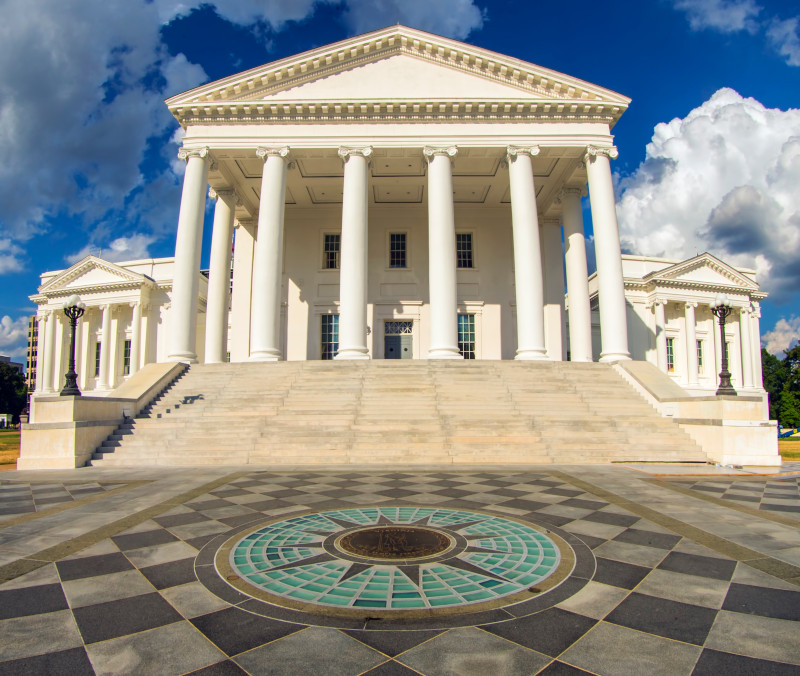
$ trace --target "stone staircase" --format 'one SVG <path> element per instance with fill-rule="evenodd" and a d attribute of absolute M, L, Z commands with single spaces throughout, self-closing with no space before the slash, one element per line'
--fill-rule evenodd
<path fill-rule="evenodd" d="M 601 463 L 616 461 L 707 462 L 706 454 L 673 422 L 660 416 L 610 365 L 595 363 L 484 361 L 377 361 L 359 362 L 295 362 L 194 365 L 134 419 L 127 420 L 97 450 L 90 464 L 102 466 L 143 465 L 215 465 L 256 464 L 276 466 L 327 464 L 379 465 Z"/>

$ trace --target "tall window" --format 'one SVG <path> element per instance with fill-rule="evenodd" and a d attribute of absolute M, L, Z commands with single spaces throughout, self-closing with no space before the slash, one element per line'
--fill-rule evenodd
<path fill-rule="evenodd" d="M 131 340 L 125 340 L 123 347 L 123 375 L 130 375 L 131 355 Z"/>
<path fill-rule="evenodd" d="M 697 357 L 698 369 L 699 373 L 703 373 L 703 340 L 696 340 L 697 348 Z"/>
<path fill-rule="evenodd" d="M 95 363 L 94 376 L 99 378 L 100 372 L 101 348 L 101 343 L 96 341 L 95 350 Z"/>
<path fill-rule="evenodd" d="M 332 360 L 338 350 L 339 339 L 338 338 L 338 332 L 339 314 L 321 315 L 321 359 L 326 360 Z"/>
<path fill-rule="evenodd" d="M 667 358 L 667 368 L 668 372 L 674 372 L 674 338 L 666 338 Z"/>
<path fill-rule="evenodd" d="M 340 234 L 324 234 L 323 257 L 323 269 L 340 269 Z"/>
<path fill-rule="evenodd" d="M 471 314 L 458 314 L 458 343 L 459 351 L 464 359 L 475 359 L 475 316 Z"/>
<path fill-rule="evenodd" d="M 406 233 L 390 233 L 389 264 L 389 268 L 407 268 L 407 242 Z"/>
<path fill-rule="evenodd" d="M 473 246 L 472 233 L 456 233 L 456 244 L 457 266 L 459 268 L 473 268 Z"/>

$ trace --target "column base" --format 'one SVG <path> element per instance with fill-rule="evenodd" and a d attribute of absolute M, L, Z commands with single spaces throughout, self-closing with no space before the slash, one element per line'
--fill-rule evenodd
<path fill-rule="evenodd" d="M 429 350 L 427 357 L 427 359 L 444 359 L 463 360 L 463 356 L 457 349 L 449 348 L 434 348 Z"/>
<path fill-rule="evenodd" d="M 517 350 L 515 360 L 542 361 L 551 361 L 544 348 L 538 349 L 525 349 Z"/>
<path fill-rule="evenodd" d="M 193 364 L 198 362 L 197 356 L 195 353 L 185 352 L 183 353 L 175 353 L 171 354 L 167 357 L 167 361 L 176 363 L 180 362 Z"/>
<path fill-rule="evenodd" d="M 255 362 L 273 362 L 280 361 L 281 357 L 280 351 L 275 350 L 261 350 L 263 351 L 254 352 L 250 354 L 248 361 Z"/>
<path fill-rule="evenodd" d="M 630 354 L 627 352 L 621 352 L 619 353 L 601 353 L 600 357 L 599 362 L 604 363 L 616 362 L 621 361 L 627 361 L 631 360 Z"/>
<path fill-rule="evenodd" d="M 341 349 L 341 348 L 334 357 L 334 360 L 369 360 L 370 358 L 367 348 L 349 348 Z"/>

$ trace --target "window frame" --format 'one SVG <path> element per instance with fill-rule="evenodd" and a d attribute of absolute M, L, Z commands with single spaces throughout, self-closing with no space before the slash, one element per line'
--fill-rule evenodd
<path fill-rule="evenodd" d="M 475 313 L 459 312 L 457 315 L 457 339 L 459 352 L 465 360 L 473 360 L 477 359 L 477 335 Z M 471 337 L 471 340 L 463 339 L 464 334 L 462 331 L 462 318 L 466 320 L 468 325 L 466 334 L 468 338 Z"/>
<path fill-rule="evenodd" d="M 386 232 L 386 270 L 403 270 L 407 271 L 411 269 L 410 246 L 409 248 L 410 235 L 408 231 L 400 230 L 391 230 Z M 405 265 L 401 267 L 392 265 L 392 237 L 396 235 L 401 235 L 405 238 L 404 249 L 404 253 Z"/>
<path fill-rule="evenodd" d="M 324 313 L 320 314 L 320 339 L 319 343 L 320 351 L 320 360 L 333 360 L 338 352 L 339 346 L 339 313 L 334 313 Z M 326 323 L 334 324 L 332 330 L 326 331 Z M 329 336 L 334 337 L 336 340 L 326 340 Z"/>
<path fill-rule="evenodd" d="M 341 232 L 337 231 L 325 231 L 321 233 L 321 246 L 320 269 L 324 271 L 339 271 L 341 268 Z M 338 241 L 338 248 L 334 251 L 328 251 L 327 246 L 329 237 L 336 237 Z M 335 266 L 329 266 L 329 254 L 335 255 Z"/>
<path fill-rule="evenodd" d="M 456 262 L 456 270 L 477 270 L 476 251 L 475 241 L 476 240 L 474 231 L 456 231 L 455 236 Z M 459 249 L 459 238 L 464 236 L 468 236 L 470 241 L 470 266 L 463 266 L 460 264 Z"/>
<path fill-rule="evenodd" d="M 675 337 L 666 337 L 666 351 L 667 373 L 675 373 Z"/>

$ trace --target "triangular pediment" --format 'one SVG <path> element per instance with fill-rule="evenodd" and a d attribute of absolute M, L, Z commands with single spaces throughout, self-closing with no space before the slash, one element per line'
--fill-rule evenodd
<path fill-rule="evenodd" d="M 397 25 L 328 45 L 213 82 L 168 99 L 168 107 L 184 127 L 193 123 L 264 123 L 292 118 L 337 120 L 352 115 L 361 117 L 376 115 L 413 116 L 421 104 L 429 119 L 441 112 L 452 116 L 452 110 L 426 104 L 460 102 L 459 113 L 521 116 L 530 119 L 581 119 L 602 120 L 614 124 L 631 100 L 615 92 L 530 63 L 458 41 Z M 504 102 L 485 111 L 485 102 Z"/>
<path fill-rule="evenodd" d="M 57 275 L 39 288 L 39 293 L 45 295 L 61 295 L 74 292 L 78 293 L 109 288 L 148 286 L 154 283 L 144 275 L 132 272 L 120 266 L 90 254 Z"/>
<path fill-rule="evenodd" d="M 731 286 L 754 291 L 759 289 L 758 285 L 752 280 L 734 268 L 708 253 L 703 253 L 691 259 L 651 273 L 644 278 L 648 281 L 691 284 L 696 284 L 704 286 Z"/>
<path fill-rule="evenodd" d="M 406 54 L 401 53 L 336 72 L 312 81 L 266 95 L 263 100 L 313 100 L 320 101 L 342 99 L 360 100 L 381 99 L 462 99 L 477 98 L 493 100 L 505 100 L 509 98 L 532 99 L 531 93 L 503 83 L 449 68 Z"/>

